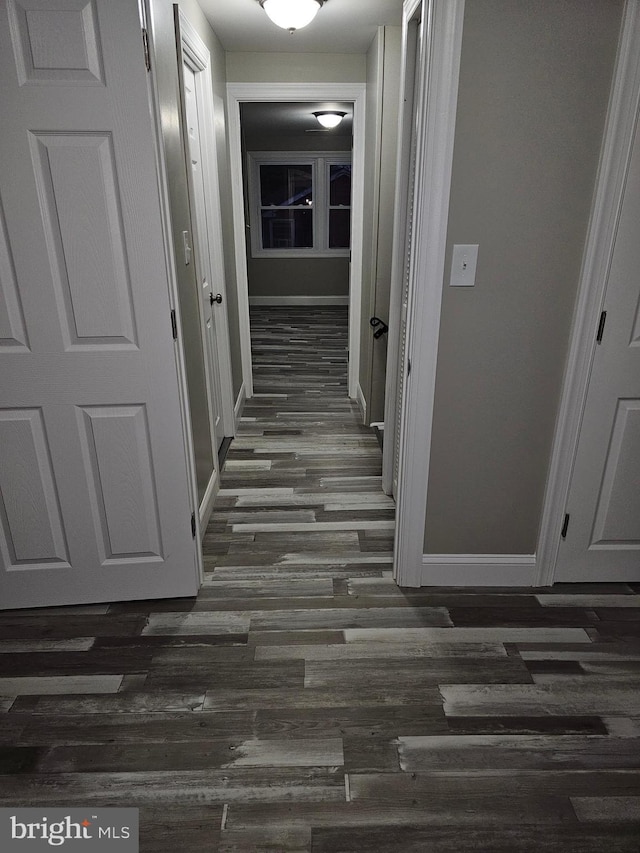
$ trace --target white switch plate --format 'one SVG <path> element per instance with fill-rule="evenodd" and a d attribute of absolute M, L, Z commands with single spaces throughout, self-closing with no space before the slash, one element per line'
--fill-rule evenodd
<path fill-rule="evenodd" d="M 461 287 L 469 287 L 475 285 L 475 279 L 479 244 L 459 244 L 453 246 L 450 286 Z"/>

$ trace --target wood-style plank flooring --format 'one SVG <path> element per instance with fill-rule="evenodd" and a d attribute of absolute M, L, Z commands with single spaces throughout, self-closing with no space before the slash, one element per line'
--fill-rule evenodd
<path fill-rule="evenodd" d="M 380 492 L 380 447 L 346 395 L 347 316 L 344 309 L 259 309 L 252 316 L 256 395 L 246 405 L 240 433 L 231 445 L 220 492 L 205 539 L 206 582 L 197 598 L 9 613 L 0 615 L 0 806 L 127 806 L 141 809 L 141 850 L 150 853 L 251 853 L 258 850 L 274 853 L 514 853 L 639 853 L 640 840 L 640 594 L 627 584 L 560 586 L 544 590 L 397 589 L 390 575 L 394 504 Z"/>

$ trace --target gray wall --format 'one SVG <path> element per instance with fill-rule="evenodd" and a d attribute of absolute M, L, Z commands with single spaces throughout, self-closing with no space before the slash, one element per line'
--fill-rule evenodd
<path fill-rule="evenodd" d="M 366 82 L 366 56 L 359 54 L 280 53 L 229 52 L 227 56 L 227 78 L 229 82 L 282 82 L 286 83 L 351 82 Z"/>
<path fill-rule="evenodd" d="M 326 133 L 286 136 L 282 134 L 246 134 L 243 145 L 246 150 L 253 151 L 277 151 L 284 150 L 330 152 L 350 152 L 352 148 L 352 137 L 350 133 L 346 135 L 337 135 Z M 309 110 L 314 108 L 311 104 Z"/>
<path fill-rule="evenodd" d="M 448 264 L 454 243 L 478 243 L 480 248 L 475 288 L 448 288 L 449 268 L 445 270 L 425 540 L 425 553 L 528 554 L 535 552 L 544 488 L 612 74 L 623 0 L 475 0 L 466 4 L 448 232 Z"/>
<path fill-rule="evenodd" d="M 252 258 L 249 253 L 248 264 L 249 297 L 276 297 L 299 296 L 337 297 L 335 304 L 346 304 L 349 292 L 349 259 L 344 257 L 332 258 L 316 258 L 312 259 L 296 258 L 291 259 L 283 258 L 270 259 L 266 258 Z"/>

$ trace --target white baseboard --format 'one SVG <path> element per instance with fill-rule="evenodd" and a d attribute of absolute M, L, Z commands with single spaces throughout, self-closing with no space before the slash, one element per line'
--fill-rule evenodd
<path fill-rule="evenodd" d="M 240 420 L 242 416 L 242 412 L 246 401 L 246 391 L 244 383 L 243 383 L 239 391 L 237 399 L 234 408 L 235 431 L 237 432 Z"/>
<path fill-rule="evenodd" d="M 349 296 L 330 296 L 295 296 L 249 296 L 249 306 L 349 306 Z"/>
<path fill-rule="evenodd" d="M 532 587 L 538 584 L 538 576 L 535 555 L 506 555 L 422 554 L 421 586 L 436 586 L 459 587 L 473 586 L 482 587 L 502 586 L 509 587 Z"/>
<path fill-rule="evenodd" d="M 366 420 L 367 404 L 361 387 L 358 381 L 356 388 L 356 401 L 359 407 L 362 418 L 363 423 L 366 424 Z"/>
<path fill-rule="evenodd" d="M 219 488 L 219 480 L 218 471 L 214 469 L 208 483 L 199 508 L 199 527 L 202 538 L 212 512 L 215 498 Z"/>

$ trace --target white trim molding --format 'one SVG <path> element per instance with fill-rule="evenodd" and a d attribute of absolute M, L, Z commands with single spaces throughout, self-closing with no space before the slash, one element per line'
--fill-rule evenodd
<path fill-rule="evenodd" d="M 538 560 L 538 585 L 551 585 L 554 578 L 564 517 L 596 343 L 595 334 L 602 306 L 622 203 L 635 126 L 638 119 L 640 99 L 640 0 L 627 0 L 623 20 L 593 204 L 584 253 L 568 357 L 554 439 L 537 546 Z"/>
<path fill-rule="evenodd" d="M 473 587 L 534 587 L 537 583 L 536 555 L 504 555 L 422 554 L 422 567 L 421 586 Z"/>
<path fill-rule="evenodd" d="M 204 533 L 212 512 L 216 495 L 219 489 L 220 477 L 217 468 L 214 468 L 202 499 L 199 509 L 199 523 L 200 539 L 204 538 Z"/>
<path fill-rule="evenodd" d="M 238 306 L 243 378 L 247 398 L 253 396 L 246 245 L 246 223 L 242 174 L 242 156 L 240 107 L 243 102 L 304 102 L 315 103 L 324 100 L 353 101 L 353 137 L 351 245 L 351 259 L 349 301 L 349 396 L 355 398 L 359 372 L 364 202 L 364 155 L 365 145 L 364 130 L 366 83 L 257 83 L 227 83 L 227 93 L 230 165 L 232 191 L 235 255 L 238 295 Z"/>
<path fill-rule="evenodd" d="M 419 586 L 423 581 L 422 566 L 439 332 L 458 90 L 465 0 L 423 0 L 422 67 L 418 70 L 420 85 L 416 106 L 417 126 L 416 164 L 412 244 L 410 257 L 406 371 L 400 421 L 400 440 L 394 575 L 401 586 Z M 408 25 L 405 8 L 404 27 Z"/>
<path fill-rule="evenodd" d="M 356 389 L 356 400 L 359 408 L 363 423 L 366 424 L 367 406 L 366 400 L 363 391 L 358 381 Z"/>
<path fill-rule="evenodd" d="M 239 391 L 234 407 L 234 421 L 235 429 L 234 436 L 237 431 L 245 404 L 247 398 L 244 384 L 242 384 Z"/>
<path fill-rule="evenodd" d="M 249 296 L 249 306 L 349 306 L 349 296 L 333 296 L 329 295 L 317 296 L 286 295 L 284 296 Z"/>

